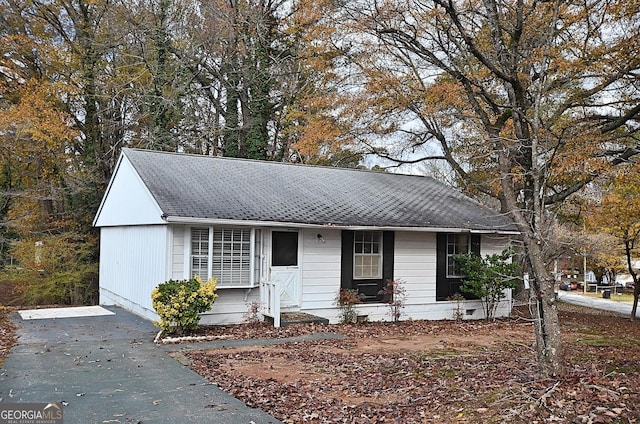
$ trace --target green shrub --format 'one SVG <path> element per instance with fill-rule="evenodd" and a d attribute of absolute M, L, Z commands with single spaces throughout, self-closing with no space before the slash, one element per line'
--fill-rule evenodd
<path fill-rule="evenodd" d="M 216 289 L 217 280 L 211 279 L 204 283 L 197 276 L 189 280 L 170 280 L 161 284 L 152 291 L 152 305 L 161 321 L 153 321 L 155 325 L 167 332 L 182 335 L 185 331 L 197 329 L 200 318 L 199 314 L 205 312 L 210 309 L 217 298 Z"/>
<path fill-rule="evenodd" d="M 82 264 L 77 266 L 77 270 L 56 272 L 51 275 L 45 275 L 28 270 L 25 274 L 30 275 L 29 284 L 25 287 L 25 291 L 22 299 L 25 304 L 30 305 L 47 305 L 51 304 L 70 305 L 90 305 L 97 304 L 98 300 L 97 292 L 98 282 L 98 264 Z"/>
<path fill-rule="evenodd" d="M 487 255 L 484 259 L 477 255 L 456 255 L 454 259 L 462 272 L 466 276 L 460 289 L 464 292 L 480 298 L 485 312 L 485 320 L 493 319 L 497 308 L 501 300 L 507 296 L 504 290 L 516 288 L 522 274 L 518 265 L 513 259 L 515 252 L 510 249 L 506 249 L 500 254 Z"/>

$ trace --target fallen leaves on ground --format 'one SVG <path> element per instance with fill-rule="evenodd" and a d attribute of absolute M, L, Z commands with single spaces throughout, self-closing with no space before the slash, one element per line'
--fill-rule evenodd
<path fill-rule="evenodd" d="M 0 306 L 0 366 L 3 364 L 10 350 L 16 344 L 15 330 L 15 326 L 10 319 L 10 315 L 14 309 L 10 307 Z"/>
<path fill-rule="evenodd" d="M 286 423 L 542 423 L 551 422 L 574 423 L 640 423 L 640 323 L 618 315 L 563 305 L 560 310 L 568 375 L 559 380 L 541 379 L 537 367 L 532 322 L 522 318 L 496 321 L 417 321 L 326 326 L 296 325 L 281 329 L 244 325 L 205 330 L 227 332 L 227 337 L 260 338 L 295 336 L 321 331 L 345 334 L 346 339 L 191 352 L 187 354 L 194 370 L 252 407 L 260 408 Z"/>

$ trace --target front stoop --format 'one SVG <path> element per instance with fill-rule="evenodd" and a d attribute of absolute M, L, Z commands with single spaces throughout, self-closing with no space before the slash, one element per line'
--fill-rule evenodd
<path fill-rule="evenodd" d="M 282 328 L 283 327 L 293 324 L 300 324 L 307 323 L 322 324 L 329 325 L 329 319 L 302 312 L 285 312 L 281 314 L 280 324 Z M 273 318 L 269 317 L 264 317 L 267 322 L 273 323 Z"/>

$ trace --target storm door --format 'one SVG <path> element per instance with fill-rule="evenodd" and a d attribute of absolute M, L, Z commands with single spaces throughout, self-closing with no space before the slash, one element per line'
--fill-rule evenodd
<path fill-rule="evenodd" d="M 298 231 L 272 231 L 271 272 L 271 279 L 279 282 L 281 289 L 281 308 L 295 308 L 300 306 L 301 288 L 301 281 L 300 268 L 298 263 L 299 259 L 299 235 Z"/>

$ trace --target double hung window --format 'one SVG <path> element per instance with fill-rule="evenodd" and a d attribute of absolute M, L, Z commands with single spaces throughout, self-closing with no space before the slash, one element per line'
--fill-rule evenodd
<path fill-rule="evenodd" d="M 342 289 L 354 289 L 365 302 L 378 302 L 383 301 L 380 293 L 386 283 L 394 278 L 394 253 L 395 235 L 393 231 L 365 231 L 343 230 L 341 234 L 341 267 L 340 276 Z"/>
<path fill-rule="evenodd" d="M 455 260 L 455 255 L 468 254 L 471 252 L 470 238 L 469 234 L 463 233 L 457 234 L 447 234 L 447 277 L 463 277 L 462 273 L 459 268 Z"/>
<path fill-rule="evenodd" d="M 382 233 L 374 231 L 356 231 L 354 237 L 354 279 L 373 279 L 382 278 Z"/>

